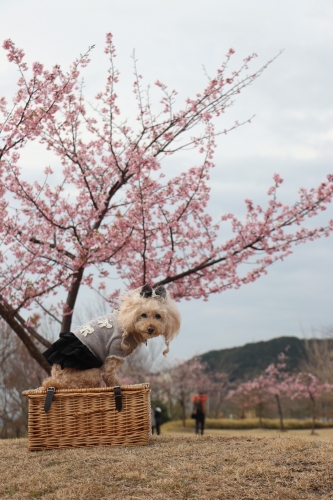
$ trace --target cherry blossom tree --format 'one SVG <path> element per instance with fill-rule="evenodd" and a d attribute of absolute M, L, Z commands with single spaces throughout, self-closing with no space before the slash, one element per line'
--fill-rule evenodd
<path fill-rule="evenodd" d="M 227 398 L 232 400 L 242 408 L 242 417 L 245 411 L 243 410 L 255 408 L 259 419 L 258 424 L 260 429 L 262 426 L 262 416 L 265 403 L 269 400 L 268 383 L 264 373 L 252 380 L 239 384 L 237 388 L 229 392 Z"/>
<path fill-rule="evenodd" d="M 183 427 L 186 427 L 186 411 L 190 402 L 191 395 L 195 392 L 209 392 L 211 388 L 212 378 L 207 372 L 207 365 L 198 358 L 196 357 L 188 361 L 179 362 L 174 366 L 164 372 L 161 382 L 163 385 L 165 393 L 170 401 L 175 400 L 180 407 Z"/>
<path fill-rule="evenodd" d="M 268 394 L 272 395 L 276 401 L 279 418 L 279 426 L 281 432 L 285 431 L 283 420 L 283 415 L 281 399 L 284 396 L 291 397 L 294 380 L 293 376 L 286 371 L 286 361 L 287 357 L 285 353 L 281 352 L 278 357 L 278 363 L 273 363 L 267 367 L 264 373 L 265 381 Z"/>
<path fill-rule="evenodd" d="M 79 291 L 83 286 L 95 289 L 113 304 L 120 290 L 107 290 L 106 280 L 119 276 L 124 286 L 135 288 L 144 284 L 167 285 L 174 299 L 207 298 L 212 294 L 253 282 L 267 271 L 268 266 L 290 254 L 294 245 L 329 235 L 333 228 L 332 220 L 322 227 L 308 228 L 307 219 L 320 213 L 332 200 L 333 176 L 329 175 L 320 185 L 309 190 L 301 189 L 298 200 L 290 206 L 281 203 L 277 196 L 282 180 L 277 173 L 267 193 L 267 206 L 259 206 L 247 198 L 243 219 L 227 212 L 214 221 L 207 211 L 210 192 L 209 182 L 217 136 L 241 125 L 237 122 L 228 129 L 215 129 L 215 122 L 221 120 L 236 96 L 262 74 L 269 62 L 257 71 L 249 71 L 255 54 L 245 58 L 238 70 L 229 70 L 234 52 L 231 48 L 220 67 L 201 92 L 186 99 L 183 105 L 177 104 L 177 93 L 158 80 L 154 83 L 162 95 L 159 105 L 154 107 L 135 62 L 134 93 L 139 112 L 133 126 L 121 115 L 117 93 L 120 75 L 115 65 L 116 54 L 111 34 L 107 34 L 105 52 L 109 65 L 105 88 L 96 95 L 95 103 L 87 103 L 84 97 L 81 73 L 89 62 L 92 47 L 72 64 L 66 73 L 58 64 L 49 70 L 37 61 L 29 70 L 24 53 L 9 39 L 3 43 L 9 59 L 19 71 L 18 88 L 11 104 L 4 98 L 0 98 L 0 208 L 2 215 L 0 227 L 0 315 L 17 334 L 33 357 L 46 371 L 50 370 L 35 342 L 47 347 L 49 343 L 28 320 L 30 312 L 38 309 L 58 323 L 60 331 L 69 331 Z M 45 166 L 44 177 L 27 172 L 21 157 L 22 150 L 32 142 L 37 143 L 59 160 L 59 168 Z M 199 153 L 196 165 L 186 170 L 179 168 L 172 176 L 167 161 L 170 156 L 191 147 Z M 233 236 L 221 242 L 221 233 L 228 226 Z M 242 263 L 251 263 L 250 270 L 244 274 Z"/>
<path fill-rule="evenodd" d="M 245 418 L 245 411 L 250 408 L 252 408 L 248 392 L 245 387 L 238 386 L 236 389 L 231 389 L 227 394 L 226 399 L 231 401 L 235 404 L 236 408 L 236 413 L 238 418 L 243 419 Z"/>
<path fill-rule="evenodd" d="M 26 435 L 28 427 L 28 405 L 26 399 L 21 396 L 23 390 L 40 385 L 46 374 L 42 369 L 29 354 L 20 340 L 2 320 L 0 323 L 0 428 L 0 438 L 15 437 Z"/>
<path fill-rule="evenodd" d="M 314 375 L 310 373 L 300 372 L 294 378 L 293 383 L 291 387 L 292 392 L 291 399 L 308 399 L 310 403 L 311 410 L 312 416 L 312 422 L 311 435 L 315 434 L 315 429 L 316 411 L 317 409 L 316 404 L 317 400 L 325 394 L 333 392 L 333 386 L 327 383 L 323 383 Z"/>
<path fill-rule="evenodd" d="M 221 373 L 211 373 L 211 378 L 209 386 L 210 412 L 214 414 L 215 418 L 219 418 L 220 409 L 222 404 L 226 398 L 228 394 L 230 386 L 228 373 L 219 372 Z M 207 389 L 204 390 L 207 392 Z"/>

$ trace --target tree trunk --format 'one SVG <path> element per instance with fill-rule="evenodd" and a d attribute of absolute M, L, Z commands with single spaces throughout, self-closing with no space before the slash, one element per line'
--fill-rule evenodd
<path fill-rule="evenodd" d="M 72 315 L 80 287 L 83 276 L 84 270 L 82 266 L 73 276 L 73 281 L 69 292 L 68 292 L 66 304 L 67 308 L 67 312 L 71 313 L 63 316 L 61 327 L 61 332 L 70 332 L 72 320 L 73 315 Z"/>
<path fill-rule="evenodd" d="M 281 404 L 280 400 L 279 395 L 276 394 L 275 396 L 277 404 L 279 417 L 279 427 L 281 432 L 283 432 L 285 431 L 283 421 L 283 416 L 282 411 Z"/>
<path fill-rule="evenodd" d="M 219 416 L 219 413 L 220 409 L 223 399 L 221 393 L 222 392 L 219 392 L 216 405 L 215 414 L 215 415 L 216 420 Z"/>
<path fill-rule="evenodd" d="M 315 400 L 311 394 L 310 395 L 311 404 L 312 410 L 312 422 L 311 435 L 315 435 L 315 427 L 316 411 Z"/>
<path fill-rule="evenodd" d="M 182 418 L 183 426 L 185 429 L 186 425 L 186 417 L 185 406 L 185 402 L 182 398 L 181 402 L 182 412 Z"/>
<path fill-rule="evenodd" d="M 46 371 L 46 373 L 50 374 L 51 370 L 50 366 L 34 343 L 21 325 L 15 318 L 11 312 L 6 308 L 4 304 L 0 302 L 0 315 L 18 336 L 24 344 L 28 350 L 33 359 Z"/>
<path fill-rule="evenodd" d="M 259 420 L 258 425 L 259 428 L 262 428 L 262 405 L 263 404 L 259 403 L 258 408 L 258 416 Z"/>

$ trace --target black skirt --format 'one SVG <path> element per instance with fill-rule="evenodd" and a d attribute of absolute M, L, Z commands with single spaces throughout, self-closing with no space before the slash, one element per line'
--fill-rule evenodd
<path fill-rule="evenodd" d="M 59 364 L 63 370 L 66 367 L 82 370 L 101 367 L 103 363 L 71 332 L 64 332 L 60 334 L 60 338 L 45 351 L 43 355 L 50 365 Z"/>

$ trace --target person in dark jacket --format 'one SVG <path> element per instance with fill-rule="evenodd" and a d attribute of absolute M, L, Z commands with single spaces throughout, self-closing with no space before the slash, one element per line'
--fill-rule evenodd
<path fill-rule="evenodd" d="M 153 409 L 151 409 L 151 424 L 152 436 L 156 430 L 156 425 L 155 414 L 155 410 Z"/>
<path fill-rule="evenodd" d="M 162 424 L 162 411 L 160 407 L 156 406 L 155 409 L 154 416 L 155 414 L 155 421 L 156 431 L 157 435 L 160 435 L 160 427 Z"/>
<path fill-rule="evenodd" d="M 199 394 L 194 395 L 191 399 L 193 403 L 193 413 L 195 416 L 196 425 L 195 426 L 195 430 L 196 434 L 199 434 L 199 426 L 201 431 L 201 435 L 203 435 L 204 431 L 205 419 L 205 412 L 206 414 L 205 404 L 208 398 L 208 396 L 202 392 L 199 392 Z"/>

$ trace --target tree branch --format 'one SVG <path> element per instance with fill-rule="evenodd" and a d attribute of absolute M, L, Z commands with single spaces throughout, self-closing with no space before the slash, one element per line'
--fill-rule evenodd
<path fill-rule="evenodd" d="M 73 278 L 72 284 L 67 296 L 66 305 L 67 310 L 64 315 L 62 320 L 61 327 L 61 332 L 69 332 L 71 327 L 72 319 L 72 313 L 74 309 L 76 300 L 78 295 L 84 272 L 84 267 L 80 267 L 76 273 L 74 273 Z"/>
<path fill-rule="evenodd" d="M 3 299 L 0 302 L 0 315 L 18 336 L 28 350 L 30 354 L 49 375 L 51 371 L 51 367 L 42 355 L 42 354 L 30 338 L 23 327 L 16 319 L 12 314 L 10 306 L 5 306 Z"/>

